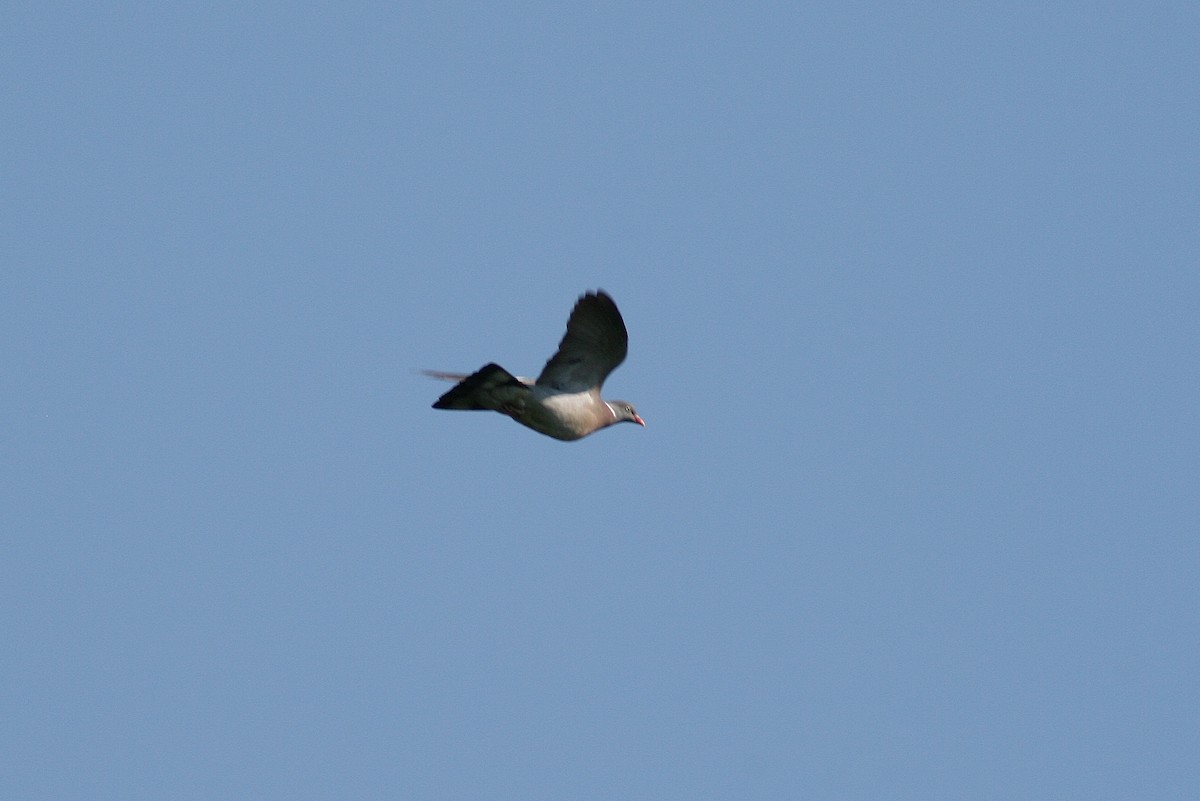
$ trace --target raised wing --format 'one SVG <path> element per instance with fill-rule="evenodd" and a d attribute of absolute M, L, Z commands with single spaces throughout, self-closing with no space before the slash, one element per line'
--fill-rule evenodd
<path fill-rule="evenodd" d="M 537 385 L 550 387 L 565 392 L 598 391 L 606 378 L 626 357 L 628 342 L 627 330 L 615 303 L 605 292 L 584 294 L 576 304 L 568 320 L 566 333 L 560 343 L 558 350 L 546 364 L 536 381 Z"/>

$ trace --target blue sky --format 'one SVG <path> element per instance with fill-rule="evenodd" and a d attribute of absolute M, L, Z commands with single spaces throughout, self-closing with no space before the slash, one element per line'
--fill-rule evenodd
<path fill-rule="evenodd" d="M 1200 280 L 1200 14 L 1193 3 L 876 4 L 238 3 L 10 3 L 0 35 L 0 214 L 3 455 L 0 465 L 0 797 L 27 799 L 1180 799 L 1200 797 L 1199 408 Z M 489 361 L 533 375 L 553 350 L 575 297 L 600 286 L 617 299 L 630 332 L 630 354 L 605 391 L 636 403 L 649 427 L 619 426 L 577 443 L 554 442 L 496 416 L 430 410 L 442 389 L 418 369 L 472 370 Z"/>

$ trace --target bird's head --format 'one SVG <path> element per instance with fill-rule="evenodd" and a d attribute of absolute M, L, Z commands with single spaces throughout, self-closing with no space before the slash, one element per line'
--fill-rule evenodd
<path fill-rule="evenodd" d="M 625 401 L 616 400 L 605 402 L 613 413 L 614 417 L 613 423 L 626 422 L 632 422 L 644 427 L 646 425 L 644 421 L 636 411 L 632 404 Z"/>

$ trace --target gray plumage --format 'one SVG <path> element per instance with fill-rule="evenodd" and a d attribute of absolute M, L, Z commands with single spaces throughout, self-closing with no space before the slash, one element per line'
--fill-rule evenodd
<path fill-rule="evenodd" d="M 606 378 L 627 357 L 628 335 L 621 315 L 612 299 L 602 291 L 581 295 L 569 318 L 566 331 L 557 351 L 548 361 L 536 380 L 514 376 L 495 363 L 490 363 L 471 374 L 425 371 L 430 377 L 458 382 L 432 405 L 436 409 L 497 411 L 536 431 L 561 440 L 576 440 L 619 421 L 646 425 L 632 405 L 624 401 L 601 399 L 600 390 Z"/>

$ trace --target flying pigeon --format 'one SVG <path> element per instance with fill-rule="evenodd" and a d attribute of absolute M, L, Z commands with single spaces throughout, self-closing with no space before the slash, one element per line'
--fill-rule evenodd
<path fill-rule="evenodd" d="M 632 404 L 625 401 L 601 399 L 600 391 L 604 380 L 626 358 L 628 337 L 623 320 L 612 298 L 602 290 L 581 296 L 570 315 L 564 337 L 536 380 L 516 377 L 495 363 L 490 363 L 471 374 L 424 371 L 428 376 L 457 383 L 431 406 L 435 409 L 497 411 L 534 430 L 559 440 L 572 441 L 619 422 L 632 422 L 644 427 L 645 423 Z"/>

